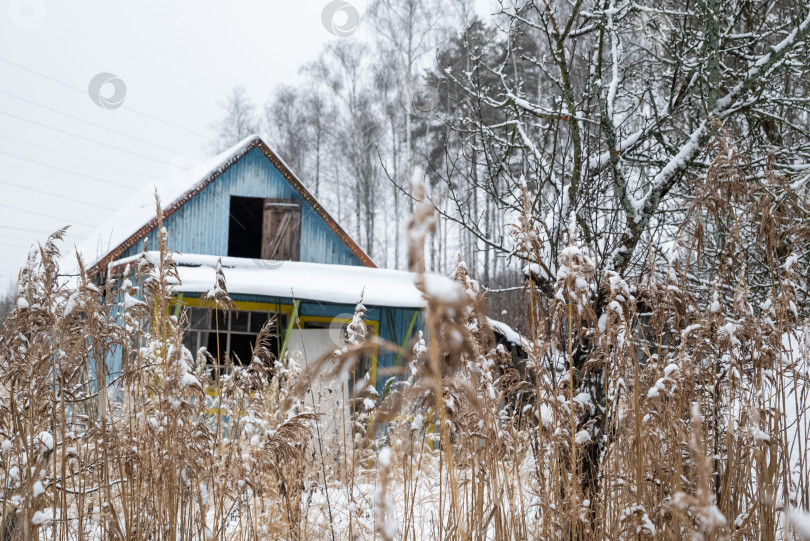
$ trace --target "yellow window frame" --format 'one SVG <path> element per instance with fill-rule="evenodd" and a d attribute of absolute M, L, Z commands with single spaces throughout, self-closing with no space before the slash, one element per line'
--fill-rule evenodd
<path fill-rule="evenodd" d="M 286 314 L 288 318 L 293 314 L 293 305 L 289 304 L 257 302 L 251 301 L 233 301 L 235 306 L 238 311 L 253 311 L 278 312 Z M 305 328 L 305 324 L 309 322 L 318 323 L 325 323 L 336 322 L 341 324 L 346 324 L 351 322 L 352 318 L 336 318 L 325 316 L 307 316 L 298 314 L 297 320 L 301 324 L 296 326 L 300 329 Z M 190 297 L 180 296 L 175 299 L 175 307 L 178 300 L 183 306 L 199 308 L 213 308 L 212 301 L 198 297 Z M 375 344 L 371 359 L 370 380 L 376 384 L 377 356 L 377 345 Z M 367 326 L 370 327 L 375 335 L 379 337 L 379 321 L 373 320 L 364 320 Z"/>

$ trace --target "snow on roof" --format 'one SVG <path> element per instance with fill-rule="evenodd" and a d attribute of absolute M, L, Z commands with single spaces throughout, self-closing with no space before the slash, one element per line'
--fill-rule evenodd
<path fill-rule="evenodd" d="M 203 294 L 214 287 L 216 262 L 221 259 L 229 294 L 255 295 L 354 305 L 361 301 L 368 307 L 379 306 L 403 308 L 423 308 L 427 305 L 423 294 L 415 285 L 415 273 L 377 268 L 289 261 L 281 261 L 175 253 L 174 257 L 181 283 L 175 287 L 178 292 Z M 438 296 L 448 300 L 459 299 L 464 295 L 461 287 L 451 279 L 440 275 L 428 274 L 426 278 L 426 286 L 431 295 Z M 140 255 L 115 261 L 109 265 L 116 271 L 139 260 Z M 159 252 L 147 252 L 147 257 L 155 263 L 159 260 Z"/>
<path fill-rule="evenodd" d="M 508 343 L 524 348 L 528 345 L 528 341 L 507 324 L 488 317 L 487 320 L 493 331 L 502 336 Z"/>
<path fill-rule="evenodd" d="M 210 176 L 220 167 L 245 151 L 259 139 L 256 134 L 244 139 L 229 149 L 189 169 L 150 183 L 134 195 L 132 199 L 105 221 L 70 253 L 63 259 L 65 271 L 70 272 L 76 270 L 76 252 L 82 255 L 83 261 L 87 268 L 93 267 L 140 229 L 156 217 L 155 192 L 160 196 L 162 208 L 166 209 L 196 187 L 208 181 Z"/>

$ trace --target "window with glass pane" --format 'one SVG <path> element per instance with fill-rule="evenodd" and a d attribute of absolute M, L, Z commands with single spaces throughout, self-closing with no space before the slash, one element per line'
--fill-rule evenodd
<path fill-rule="evenodd" d="M 249 363 L 260 331 L 269 319 L 273 318 L 275 322 L 271 331 L 269 349 L 273 355 L 278 356 L 281 330 L 286 328 L 286 315 L 267 311 L 242 311 L 226 312 L 194 307 L 188 307 L 187 312 L 189 328 L 184 338 L 184 345 L 195 355 L 200 348 L 205 347 L 212 356 L 219 354 L 222 364 L 228 356 L 237 364 L 245 365 Z"/>

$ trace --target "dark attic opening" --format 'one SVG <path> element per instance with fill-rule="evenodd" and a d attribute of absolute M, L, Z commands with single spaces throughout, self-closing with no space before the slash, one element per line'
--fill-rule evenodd
<path fill-rule="evenodd" d="M 230 200 L 230 211 L 228 237 L 228 256 L 248 258 L 262 258 L 262 238 L 264 198 L 259 198 L 232 196 Z"/>
<path fill-rule="evenodd" d="M 234 257 L 282 260 L 298 260 L 300 252 L 301 207 L 298 202 L 287 199 L 271 199 L 231 196 L 228 238 L 228 256 Z"/>

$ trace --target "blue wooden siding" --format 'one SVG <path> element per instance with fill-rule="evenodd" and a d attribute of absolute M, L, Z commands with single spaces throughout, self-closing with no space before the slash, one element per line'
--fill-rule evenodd
<path fill-rule="evenodd" d="M 360 260 L 276 169 L 258 148 L 254 148 L 165 221 L 164 225 L 169 233 L 169 245 L 171 249 L 183 253 L 223 256 L 227 256 L 230 196 L 293 199 L 299 201 L 302 207 L 300 253 L 300 260 L 307 262 L 349 265 L 363 265 Z M 120 257 L 136 255 L 144 249 L 140 242 L 124 252 Z M 146 236 L 151 250 L 157 250 L 157 231 L 152 231 Z"/>

